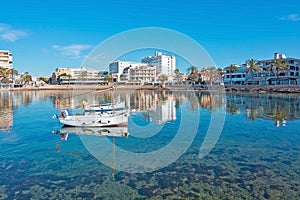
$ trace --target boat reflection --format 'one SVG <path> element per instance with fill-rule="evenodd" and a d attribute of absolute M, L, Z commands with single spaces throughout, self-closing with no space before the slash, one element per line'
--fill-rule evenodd
<path fill-rule="evenodd" d="M 110 161 L 111 165 L 111 174 L 113 178 L 115 174 L 115 157 L 114 159 L 115 153 L 115 138 L 125 137 L 126 139 L 129 135 L 128 130 L 128 126 L 112 127 L 73 127 L 63 126 L 60 130 L 56 131 L 52 131 L 52 133 L 59 135 L 60 135 L 60 139 L 57 144 L 56 147 L 55 151 L 58 152 L 62 152 L 61 147 L 62 141 L 67 140 L 70 134 L 74 134 L 82 136 L 88 136 L 95 137 L 93 136 L 102 137 L 107 137 L 111 138 L 112 143 L 111 144 L 111 156 L 112 160 Z M 80 153 L 78 152 L 71 152 L 72 155 L 80 155 Z M 94 139 L 92 140 L 96 141 L 98 140 Z"/>
<path fill-rule="evenodd" d="M 115 137 L 128 137 L 129 135 L 127 126 L 115 127 L 73 127 L 64 126 L 59 130 L 57 131 L 53 131 L 53 133 L 60 135 L 62 140 L 67 140 L 69 134 L 84 135 L 100 136 Z"/>
<path fill-rule="evenodd" d="M 112 98 L 117 102 L 125 102 L 125 106 L 131 115 L 131 119 L 135 116 L 141 114 L 143 120 L 153 122 L 157 125 L 163 124 L 167 122 L 178 120 L 178 113 L 183 102 L 188 101 L 190 104 L 191 111 L 198 111 L 198 109 L 206 110 L 212 113 L 220 109 L 226 108 L 227 113 L 233 115 L 242 115 L 247 120 L 254 121 L 260 119 L 274 122 L 273 126 L 286 126 L 292 121 L 300 120 L 300 94 L 265 93 L 227 92 L 223 94 L 205 91 L 157 91 L 137 90 L 132 93 L 125 90 L 118 90 L 113 96 L 112 92 L 94 92 L 91 90 L 77 91 L 61 91 L 17 91 L 13 92 L 5 91 L 0 91 L 0 132 L 9 132 L 14 126 L 15 111 L 22 107 L 29 105 L 35 102 L 49 101 L 57 111 L 63 108 L 69 108 L 76 107 L 84 100 L 90 105 L 97 104 L 100 102 L 112 102 Z"/>

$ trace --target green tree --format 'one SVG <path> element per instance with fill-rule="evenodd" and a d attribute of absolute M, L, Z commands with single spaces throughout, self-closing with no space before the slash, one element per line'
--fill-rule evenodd
<path fill-rule="evenodd" d="M 28 72 L 24 72 L 26 73 L 21 74 L 21 79 L 24 85 L 25 84 L 26 84 L 30 82 L 31 80 L 32 82 L 32 77 Z"/>
<path fill-rule="evenodd" d="M 247 72 L 249 75 L 251 79 L 252 81 L 254 77 L 254 72 L 262 72 L 262 68 L 260 66 L 258 61 L 254 59 L 248 59 L 246 62 L 246 63 L 249 67 L 248 69 L 247 67 Z"/>
<path fill-rule="evenodd" d="M 198 68 L 195 66 L 191 66 L 187 68 L 186 71 L 189 79 L 195 81 L 197 79 L 199 79 L 198 74 Z"/>
<path fill-rule="evenodd" d="M 217 80 L 216 79 L 216 77 L 218 73 L 216 67 L 212 66 L 207 68 L 209 80 L 210 85 L 212 85 L 213 81 Z"/>
<path fill-rule="evenodd" d="M 8 81 L 6 71 L 6 69 L 2 67 L 0 67 L 0 79 L 1 83 L 6 83 Z"/>
<path fill-rule="evenodd" d="M 0 67 L 0 79 L 1 83 L 12 83 L 13 81 L 13 77 L 16 75 L 18 75 L 18 71 L 14 69 L 9 69 L 2 67 Z"/>
<path fill-rule="evenodd" d="M 39 80 L 45 82 L 45 83 L 49 83 L 50 78 L 40 77 L 39 76 Z"/>
<path fill-rule="evenodd" d="M 175 75 L 180 74 L 180 72 L 178 68 L 174 70 Z"/>
<path fill-rule="evenodd" d="M 277 84 L 279 84 L 279 77 L 281 70 L 287 70 L 288 68 L 288 67 L 284 60 L 282 59 L 274 59 L 271 64 L 271 70 L 275 73 L 276 73 Z"/>
<path fill-rule="evenodd" d="M 196 73 L 198 70 L 199 69 L 195 66 L 191 66 L 186 69 L 187 75 L 190 75 Z"/>
<path fill-rule="evenodd" d="M 232 73 L 237 72 L 237 66 L 233 64 L 232 64 L 228 66 L 228 71 L 230 74 L 230 85 L 232 85 Z"/>
<path fill-rule="evenodd" d="M 179 70 L 180 69 L 175 69 L 174 71 L 177 82 L 181 82 L 182 80 L 182 75 Z"/>
<path fill-rule="evenodd" d="M 113 79 L 112 74 L 109 74 L 104 76 L 104 81 L 110 83 L 111 83 Z"/>
<path fill-rule="evenodd" d="M 164 74 L 162 74 L 158 77 L 158 81 L 161 81 L 162 83 L 162 84 L 163 89 L 165 87 L 165 83 L 168 79 L 168 76 Z"/>

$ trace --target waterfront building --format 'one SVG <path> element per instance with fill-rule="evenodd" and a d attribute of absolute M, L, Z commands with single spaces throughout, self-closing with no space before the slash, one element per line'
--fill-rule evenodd
<path fill-rule="evenodd" d="M 235 72 L 230 72 L 228 67 L 225 68 L 226 73 L 224 75 L 224 85 L 244 85 L 246 81 L 246 74 L 247 66 L 245 65 L 234 65 L 237 67 L 237 71 Z"/>
<path fill-rule="evenodd" d="M 142 84 L 145 82 L 155 82 L 156 80 L 157 71 L 156 70 L 156 66 L 150 65 L 146 63 L 135 62 L 125 61 L 115 61 L 111 63 L 110 62 L 109 69 L 110 72 L 116 80 L 121 83 L 131 83 Z"/>
<path fill-rule="evenodd" d="M 121 81 L 121 76 L 123 75 L 124 69 L 129 68 L 134 66 L 138 66 L 142 63 L 135 62 L 125 61 L 121 61 L 117 60 L 112 62 L 109 64 L 109 71 L 115 79 L 119 82 Z M 124 81 L 124 78 L 123 79 Z"/>
<path fill-rule="evenodd" d="M 82 67 L 78 68 L 57 68 L 55 74 L 55 76 L 59 84 L 105 84 L 104 77 L 105 73 L 101 71 L 91 68 Z"/>
<path fill-rule="evenodd" d="M 152 56 L 149 56 L 142 58 L 142 63 L 147 63 L 150 65 L 156 66 L 157 73 L 162 74 L 169 76 L 174 76 L 175 74 L 174 72 L 176 68 L 176 57 L 163 54 L 162 52 L 154 52 L 156 53 Z"/>
<path fill-rule="evenodd" d="M 156 66 L 151 66 L 145 63 L 140 63 L 134 66 L 130 66 L 124 69 L 121 77 L 121 81 L 127 81 L 130 83 L 145 84 L 143 83 L 150 82 L 155 82 L 156 80 Z"/>
<path fill-rule="evenodd" d="M 65 74 L 67 75 L 71 75 L 71 68 L 57 68 L 55 72 L 55 75 L 58 76 Z"/>
<path fill-rule="evenodd" d="M 80 80 L 81 79 L 85 79 L 98 78 L 99 76 L 99 71 L 95 69 L 91 68 L 81 67 L 79 68 L 72 68 L 71 71 L 71 76 L 76 79 Z"/>
<path fill-rule="evenodd" d="M 215 68 L 213 67 L 212 67 L 205 69 L 205 68 L 199 71 L 198 74 L 198 78 L 199 76 L 201 81 L 203 84 L 203 82 L 210 85 L 215 85 L 213 84 L 222 85 L 223 83 L 223 76 L 222 78 L 223 71 Z"/>
<path fill-rule="evenodd" d="M 300 59 L 288 57 L 284 54 L 274 53 L 274 59 L 263 60 L 259 61 L 260 63 L 260 67 L 262 68 L 262 72 L 256 72 L 255 74 L 257 78 L 257 80 L 256 84 L 265 85 L 300 85 Z M 286 65 L 286 69 L 280 69 L 278 73 L 278 78 L 277 75 L 277 71 L 271 69 L 274 64 L 274 60 L 276 60 L 277 59 L 281 60 L 284 65 Z"/>
<path fill-rule="evenodd" d="M 242 66 L 237 65 L 237 71 L 232 73 L 229 72 L 229 67 L 225 68 L 226 72 L 224 75 L 224 84 L 227 85 L 300 85 L 300 59 L 287 57 L 285 54 L 274 53 L 274 59 L 259 60 L 257 62 L 260 69 L 252 72 L 252 76 L 249 75 L 249 65 L 245 64 L 241 65 Z M 280 60 L 281 63 L 286 66 L 286 68 L 278 69 L 274 67 L 276 60 Z"/>
<path fill-rule="evenodd" d="M 6 69 L 12 69 L 13 67 L 13 54 L 9 52 L 11 51 L 7 50 L 0 50 L 0 67 L 2 67 Z"/>

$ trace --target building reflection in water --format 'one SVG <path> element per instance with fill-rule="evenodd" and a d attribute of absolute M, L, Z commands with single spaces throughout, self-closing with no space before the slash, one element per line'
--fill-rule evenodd
<path fill-rule="evenodd" d="M 116 101 L 125 101 L 126 106 L 133 113 L 142 113 L 145 120 L 154 122 L 158 124 L 164 123 L 170 121 L 176 120 L 176 111 L 180 106 L 181 102 L 185 101 L 189 101 L 192 110 L 196 110 L 200 108 L 209 110 L 211 113 L 218 109 L 226 107 L 227 113 L 234 114 L 244 115 L 246 119 L 254 121 L 256 119 L 273 120 L 275 126 L 285 126 L 288 121 L 300 119 L 300 108 L 299 104 L 300 96 L 296 94 L 263 94 L 241 93 L 229 93 L 223 94 L 211 92 L 199 92 L 177 91 L 136 90 L 135 92 L 131 94 L 125 91 L 119 91 L 114 96 L 110 93 L 105 93 L 89 96 L 87 95 L 83 97 L 89 102 L 96 102 L 94 100 L 110 102 L 112 98 Z M 83 100 L 82 96 L 78 95 L 76 96 L 64 97 L 63 103 L 56 106 L 59 107 L 70 107 L 78 105 Z"/>
<path fill-rule="evenodd" d="M 10 129 L 13 125 L 13 108 L 12 93 L 2 92 L 0 92 L 0 100 L 1 98 L 0 105 L 0 131 L 9 131 Z"/>
<path fill-rule="evenodd" d="M 163 91 L 156 92 L 154 91 L 145 91 L 139 90 L 141 91 L 136 91 L 136 93 L 132 95 L 131 96 L 129 104 L 130 105 L 130 109 L 132 113 L 143 113 L 145 121 L 153 121 L 158 124 L 161 124 L 169 121 L 173 121 L 176 120 L 176 97 L 174 93 Z"/>
<path fill-rule="evenodd" d="M 0 91 L 0 131 L 8 131 L 12 127 L 14 122 L 13 117 L 15 109 L 22 105 L 28 105 L 35 101 L 51 100 L 53 104 L 57 109 L 74 107 L 79 105 L 84 100 L 91 104 L 114 101 L 119 102 L 124 101 L 127 108 L 133 113 L 141 113 L 145 120 L 152 121 L 158 124 L 161 124 L 169 121 L 173 121 L 177 119 L 177 111 L 183 101 L 188 101 L 192 110 L 196 111 L 200 108 L 209 110 L 211 113 L 218 109 L 226 107 L 227 113 L 235 115 L 244 115 L 246 119 L 251 120 L 262 119 L 274 121 L 275 126 L 286 126 L 290 120 L 300 120 L 300 94 L 275 94 L 239 93 L 235 92 L 223 94 L 208 92 L 169 91 L 137 90 L 132 93 L 122 90 L 115 92 L 97 92 L 92 91 L 17 91 L 13 92 L 5 91 Z"/>
<path fill-rule="evenodd" d="M 300 119 L 300 96 L 296 94 L 262 94 L 240 93 L 228 93 L 227 96 L 227 111 L 233 114 L 241 113 L 245 115 L 247 119 L 254 121 L 256 119 L 261 119 L 270 120 L 274 121 L 274 125 L 278 127 L 281 126 L 286 126 L 287 121 L 298 120 Z"/>
<path fill-rule="evenodd" d="M 18 109 L 19 106 L 25 106 L 30 104 L 35 101 L 41 101 L 46 100 L 52 97 L 52 101 L 55 103 L 57 99 L 67 97 L 71 98 L 70 97 L 72 93 L 71 92 L 61 91 L 8 91 L 1 91 L 0 94 L 0 131 L 9 131 L 13 125 L 14 121 L 14 110 Z"/>

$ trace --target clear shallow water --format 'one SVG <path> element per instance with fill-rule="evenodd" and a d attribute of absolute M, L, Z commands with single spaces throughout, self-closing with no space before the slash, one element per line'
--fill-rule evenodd
<path fill-rule="evenodd" d="M 97 160 L 86 147 L 81 137 L 87 137 L 91 139 L 106 140 L 106 137 L 88 136 L 69 134 L 67 140 L 61 140 L 61 135 L 51 131 L 61 129 L 61 124 L 56 120 L 51 119 L 52 114 L 59 112 L 59 107 L 69 107 L 77 104 L 84 98 L 90 102 L 94 99 L 101 100 L 110 100 L 110 94 L 103 93 L 93 94 L 86 91 L 64 92 L 39 91 L 41 92 L 1 92 L 0 115 L 1 122 L 0 141 L 1 148 L 0 153 L 0 199 L 65 199 L 72 198 L 95 199 L 118 199 L 151 198 L 156 199 L 160 198 L 221 199 L 299 199 L 300 193 L 300 100 L 300 95 L 272 94 L 229 93 L 224 96 L 216 94 L 185 92 L 167 92 L 141 91 L 131 95 L 126 92 L 121 92 L 113 98 L 120 100 L 125 100 L 131 111 L 128 137 L 109 138 L 116 146 L 131 152 L 141 153 L 155 151 L 171 143 L 175 138 L 183 116 L 200 116 L 199 127 L 192 144 L 179 159 L 165 167 L 151 172 L 141 173 L 129 173 L 114 169 L 118 164 L 117 155 L 112 156 L 115 149 L 111 148 L 111 155 L 102 159 L 111 158 L 111 167 L 107 166 Z M 199 150 L 207 133 L 212 114 L 220 109 L 226 109 L 225 123 L 221 134 L 212 150 L 206 157 L 199 159 Z M 187 136 L 191 127 L 185 127 Z M 191 117 L 191 123 L 198 121 Z"/>

